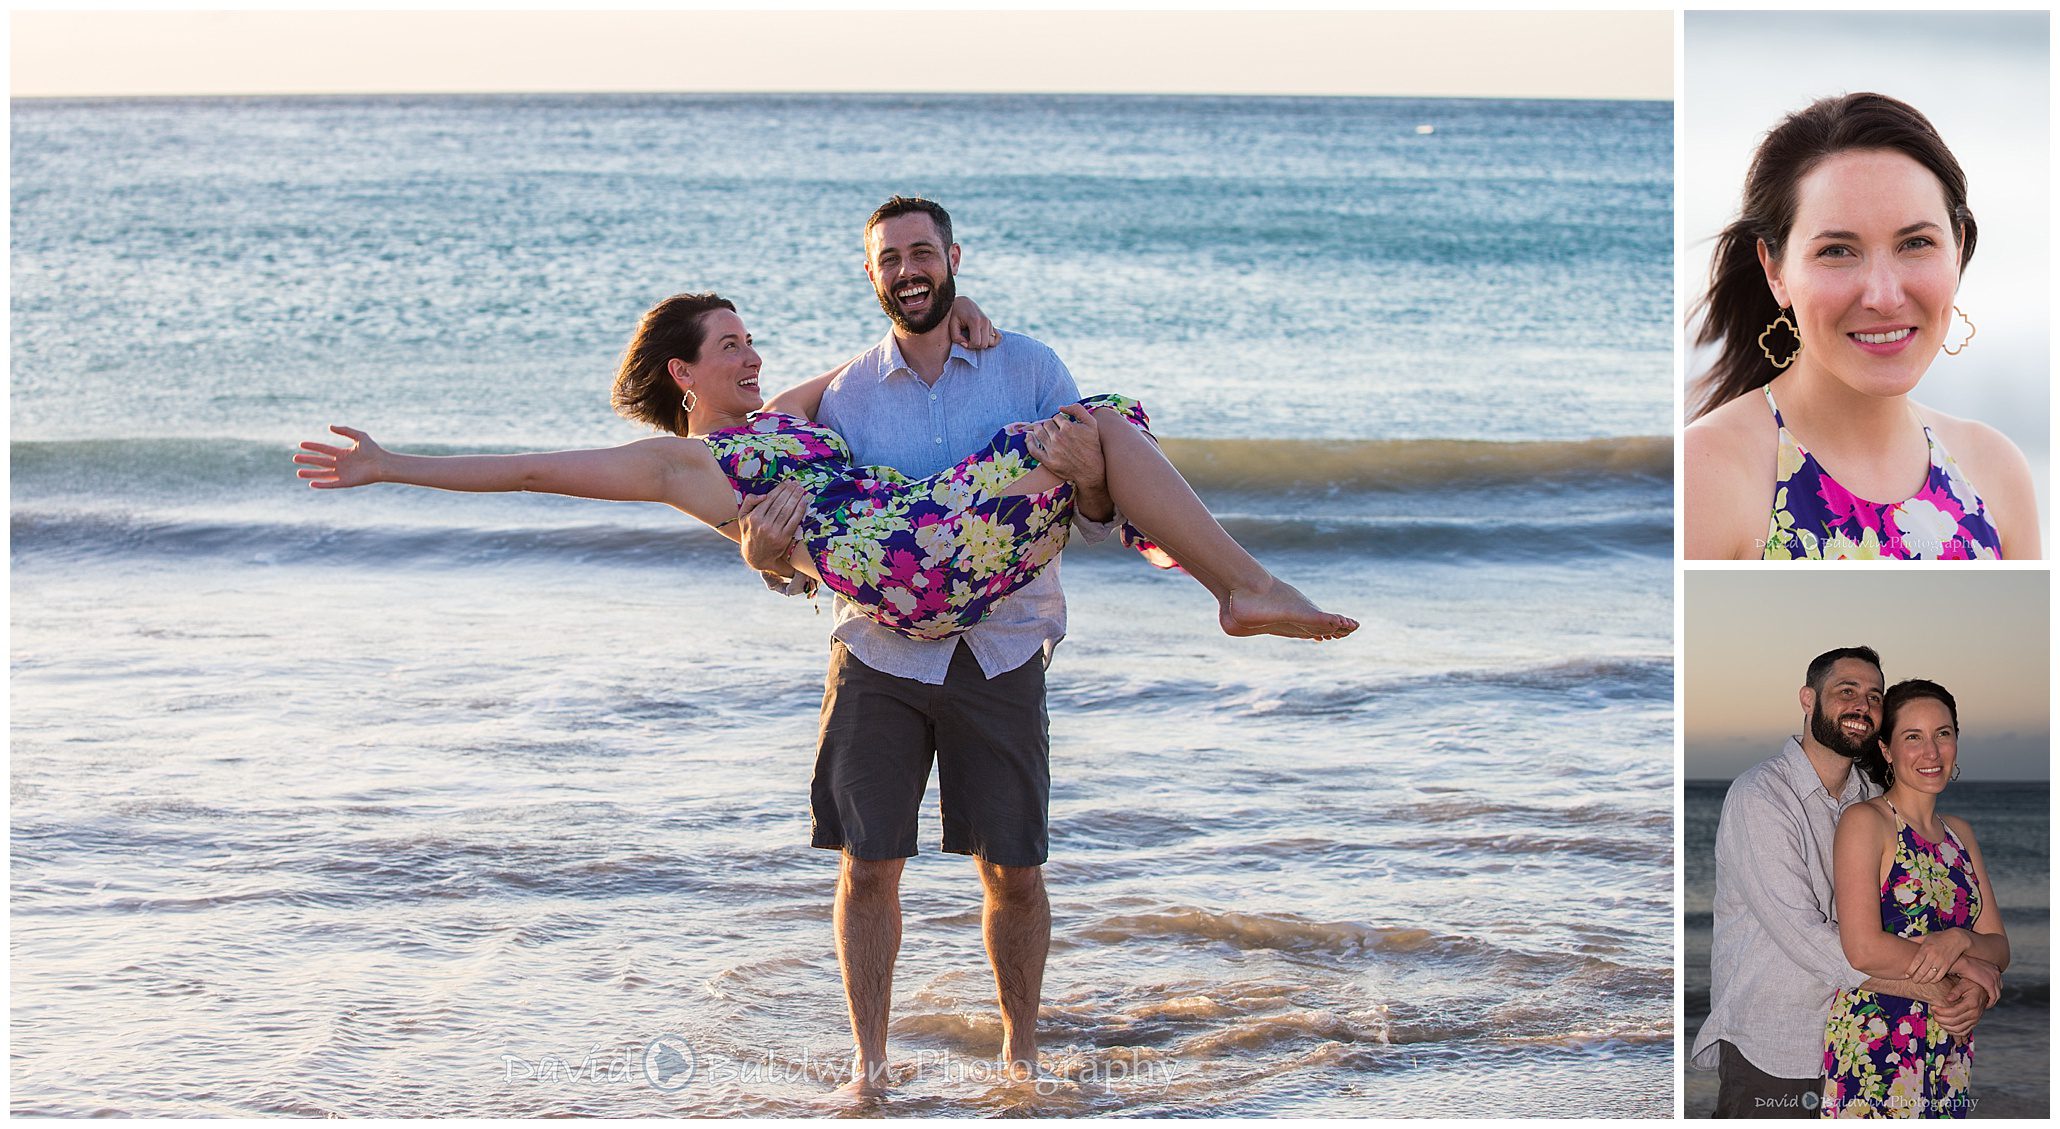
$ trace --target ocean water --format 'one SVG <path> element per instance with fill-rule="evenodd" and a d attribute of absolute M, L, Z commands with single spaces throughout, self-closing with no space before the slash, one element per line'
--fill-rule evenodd
<path fill-rule="evenodd" d="M 1965 818 L 1974 829 L 2010 942 L 2011 966 L 2005 973 L 2002 1003 L 1985 1015 L 1977 1030 L 1974 1088 L 1978 1117 L 2046 1117 L 2050 1115 L 2050 939 L 2049 797 L 2046 783 L 1969 782 L 1954 784 L 1939 809 Z M 1710 1009 L 1710 953 L 1715 872 L 1715 840 L 1728 781 L 1691 780 L 1684 783 L 1682 872 L 1685 1030 L 1682 1047 L 1691 1046 Z M 1716 1073 L 1687 1069 L 1684 1113 L 1706 1117 L 1716 1100 Z"/>
<path fill-rule="evenodd" d="M 735 297 L 765 352 L 768 386 L 828 368 L 885 329 L 859 267 L 862 217 L 894 190 L 935 194 L 955 210 L 967 292 L 1004 325 L 1052 343 L 1082 384 L 1144 398 L 1169 452 L 1232 531 L 1280 574 L 1366 626 L 1337 645 L 1223 638 L 1200 587 L 1106 547 L 1065 554 L 1072 629 L 1052 668 L 1054 941 L 1040 1025 L 1052 1086 L 1002 1086 L 991 1075 L 999 1040 L 970 864 L 938 853 L 934 795 L 908 876 L 891 1048 L 904 1073 L 889 1114 L 1670 1114 L 1673 1105 L 1669 335 L 1671 111 L 1663 104 L 1293 99 L 793 96 L 16 102 L 12 113 L 11 1084 L 17 1114 L 790 1115 L 822 1111 L 849 1049 L 828 921 L 835 857 L 807 847 L 806 797 L 829 616 L 762 592 L 721 538 L 668 511 L 540 497 L 306 491 L 291 475 L 291 447 L 339 421 L 420 452 L 600 446 L 640 435 L 606 408 L 613 361 L 641 309 L 676 290 L 716 288 Z"/>

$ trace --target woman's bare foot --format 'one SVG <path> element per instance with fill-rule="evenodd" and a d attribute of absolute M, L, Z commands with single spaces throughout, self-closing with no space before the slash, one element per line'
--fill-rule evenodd
<path fill-rule="evenodd" d="M 1262 586 L 1230 590 L 1220 602 L 1219 622 L 1226 633 L 1236 637 L 1269 634 L 1295 638 L 1325 640 L 1341 638 L 1358 628 L 1357 621 L 1344 616 L 1326 612 L 1316 606 L 1291 585 L 1270 577 Z"/>

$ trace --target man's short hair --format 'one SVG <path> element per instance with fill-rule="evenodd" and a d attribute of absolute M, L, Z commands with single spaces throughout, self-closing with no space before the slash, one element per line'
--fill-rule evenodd
<path fill-rule="evenodd" d="M 927 215 L 933 220 L 942 241 L 942 249 L 948 249 L 953 243 L 952 221 L 948 213 L 939 203 L 919 197 L 906 197 L 897 194 L 878 207 L 867 220 L 864 231 L 868 238 L 873 230 L 885 221 L 902 215 L 918 213 Z"/>
<path fill-rule="evenodd" d="M 1806 671 L 1806 685 L 1814 692 L 1821 693 L 1834 665 L 1844 659 L 1858 659 L 1873 665 L 1879 674 L 1882 670 L 1879 654 L 1871 647 L 1855 646 L 1835 649 L 1821 654 L 1811 661 Z"/>

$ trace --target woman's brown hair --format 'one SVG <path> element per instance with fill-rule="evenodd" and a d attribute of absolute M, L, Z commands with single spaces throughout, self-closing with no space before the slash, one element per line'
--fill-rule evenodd
<path fill-rule="evenodd" d="M 669 374 L 669 361 L 675 357 L 695 363 L 706 335 L 701 316 L 718 309 L 736 310 L 734 303 L 711 292 L 670 296 L 645 313 L 624 354 L 613 385 L 611 401 L 617 414 L 683 436 L 688 433 L 688 414 L 682 402 L 682 391 Z"/>

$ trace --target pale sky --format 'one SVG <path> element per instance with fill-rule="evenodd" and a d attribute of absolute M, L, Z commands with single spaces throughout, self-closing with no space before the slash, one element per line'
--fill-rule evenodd
<path fill-rule="evenodd" d="M 2036 570 L 1833 565 L 1807 568 L 1687 571 L 1684 575 L 1681 686 L 1685 779 L 1726 779 L 1775 753 L 1787 735 L 1801 731 L 1803 714 L 1796 698 L 1810 659 L 1827 650 L 1852 645 L 1872 646 L 1881 656 L 1888 684 L 1916 676 L 1942 683 L 1958 701 L 1962 731 L 1960 758 L 1967 778 L 1978 780 L 2043 780 L 2049 777 L 2049 573 Z"/>
<path fill-rule="evenodd" d="M 143 95 L 514 92 L 1078 92 L 1672 99 L 1673 23 L 1671 13 L 1061 12 L 376 11 L 17 11 L 11 17 L 11 92 L 16 97 Z"/>

